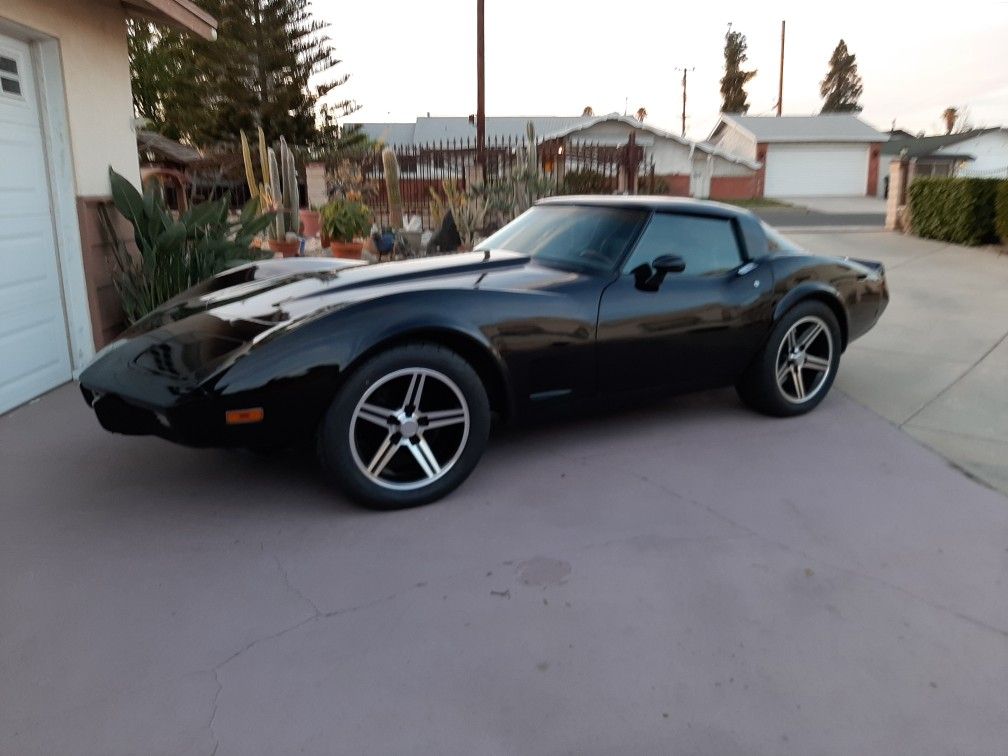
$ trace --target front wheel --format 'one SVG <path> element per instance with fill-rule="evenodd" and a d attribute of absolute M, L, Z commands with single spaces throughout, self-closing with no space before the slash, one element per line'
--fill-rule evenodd
<path fill-rule="evenodd" d="M 817 301 L 806 301 L 789 310 L 774 328 L 767 342 L 736 387 L 740 397 L 748 406 L 769 415 L 786 417 L 805 413 L 817 406 L 829 391 L 838 369 L 841 343 L 840 329 L 835 315 L 827 305 Z"/>
<path fill-rule="evenodd" d="M 319 428 L 319 455 L 323 467 L 339 487 L 356 500 L 376 508 L 397 509 L 420 505 L 441 498 L 462 483 L 475 467 L 485 447 L 490 427 L 490 409 L 485 389 L 473 368 L 457 354 L 437 344 L 417 344 L 395 347 L 372 358 L 353 371 L 339 391 Z"/>

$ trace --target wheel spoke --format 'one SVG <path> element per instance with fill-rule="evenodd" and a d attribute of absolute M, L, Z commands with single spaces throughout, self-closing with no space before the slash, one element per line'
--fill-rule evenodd
<path fill-rule="evenodd" d="M 433 452 L 425 440 L 421 438 L 418 441 L 408 444 L 408 448 L 425 474 L 429 478 L 433 478 L 439 473 L 441 469 Z"/>
<path fill-rule="evenodd" d="M 817 372 L 825 372 L 829 370 L 830 366 L 830 362 L 828 359 L 810 354 L 806 354 L 804 367 Z"/>
<path fill-rule="evenodd" d="M 403 406 L 406 408 L 413 407 L 415 410 L 419 408 L 420 401 L 426 377 L 424 373 L 414 373 L 412 375 Z"/>
<path fill-rule="evenodd" d="M 358 418 L 386 428 L 390 425 L 390 418 L 394 417 L 395 411 L 376 405 L 364 403 L 358 408 Z"/>
<path fill-rule="evenodd" d="M 423 429 L 426 430 L 464 423 L 466 420 L 465 412 L 461 409 L 447 410 L 434 411 L 422 414 L 419 418 L 420 423 Z"/>
<path fill-rule="evenodd" d="M 379 476 L 389 463 L 399 448 L 399 444 L 392 441 L 392 436 L 390 433 L 385 439 L 373 457 L 368 465 L 368 470 L 372 475 Z"/>
<path fill-rule="evenodd" d="M 823 330 L 822 325 L 817 322 L 812 324 L 806 333 L 802 337 L 798 343 L 798 348 L 805 351 Z"/>
<path fill-rule="evenodd" d="M 784 364 L 779 367 L 777 373 L 777 383 L 782 387 L 791 373 L 791 366 L 790 362 L 785 361 Z"/>
<path fill-rule="evenodd" d="M 788 351 L 794 351 L 797 347 L 797 342 L 795 330 L 793 328 L 788 331 L 787 335 Z"/>
<path fill-rule="evenodd" d="M 801 369 L 795 366 L 791 366 L 791 374 L 797 398 L 801 400 L 805 398 L 805 389 Z"/>

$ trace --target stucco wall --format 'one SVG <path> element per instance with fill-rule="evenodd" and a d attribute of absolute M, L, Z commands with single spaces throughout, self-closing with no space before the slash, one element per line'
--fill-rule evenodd
<path fill-rule="evenodd" d="M 17 30 L 3 23 L 10 22 L 23 26 L 28 36 L 46 35 L 59 40 L 68 114 L 70 139 L 73 153 L 77 196 L 107 195 L 109 191 L 107 172 L 109 165 L 139 185 L 139 171 L 134 130 L 124 12 L 118 0 L 4 0 L 0 6 L 0 31 L 18 37 Z"/>

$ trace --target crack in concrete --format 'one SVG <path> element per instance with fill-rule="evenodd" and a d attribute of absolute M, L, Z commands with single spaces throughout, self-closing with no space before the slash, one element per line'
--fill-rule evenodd
<path fill-rule="evenodd" d="M 287 588 L 310 606 L 316 617 L 322 613 L 316 603 L 299 589 L 291 583 L 287 569 L 276 555 L 272 555 L 282 579 Z"/>
<path fill-rule="evenodd" d="M 974 370 L 992 353 L 999 347 L 1008 340 L 1008 330 L 972 364 L 969 368 L 941 390 L 931 399 L 917 410 L 908 418 L 898 425 L 901 428 L 911 422 L 925 410 L 944 396 L 970 374 Z"/>

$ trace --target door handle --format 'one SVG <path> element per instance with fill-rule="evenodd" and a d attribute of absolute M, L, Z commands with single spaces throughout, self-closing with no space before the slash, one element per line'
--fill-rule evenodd
<path fill-rule="evenodd" d="M 744 276 L 757 268 L 758 264 L 755 261 L 751 261 L 739 267 L 737 271 L 737 275 Z"/>

